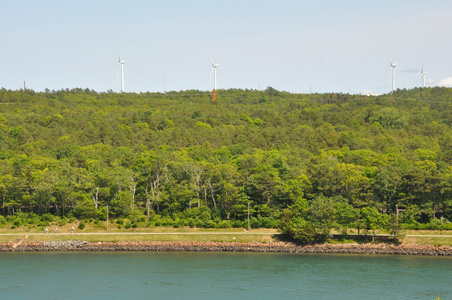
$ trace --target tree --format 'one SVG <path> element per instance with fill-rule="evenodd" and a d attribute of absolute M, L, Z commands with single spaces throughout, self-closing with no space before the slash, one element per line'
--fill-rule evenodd
<path fill-rule="evenodd" d="M 317 235 L 316 230 L 313 224 L 304 218 L 300 216 L 295 216 L 293 212 L 289 209 L 284 209 L 282 217 L 280 223 L 280 228 L 282 233 L 286 234 L 291 238 L 302 243 L 312 243 L 317 241 Z"/>
<path fill-rule="evenodd" d="M 255 169 L 255 173 L 249 177 L 245 187 L 248 195 L 254 200 L 259 203 L 270 204 L 275 195 L 276 191 L 281 185 L 281 179 L 278 170 L 272 167 L 267 165 L 268 166 L 261 166 Z"/>
<path fill-rule="evenodd" d="M 375 233 L 377 229 L 382 229 L 387 228 L 389 219 L 388 221 L 389 216 L 385 215 L 383 215 L 375 208 L 368 207 L 364 207 L 361 211 L 360 213 L 362 222 L 363 222 L 366 227 L 367 230 L 372 230 L 373 234 L 373 238 L 372 240 L 374 243 L 375 237 Z"/>
<path fill-rule="evenodd" d="M 385 107 L 380 110 L 373 113 L 367 119 L 369 123 L 377 122 L 385 128 L 391 128 L 398 129 L 405 128 L 408 124 L 408 114 L 405 112 L 393 107 Z"/>
<path fill-rule="evenodd" d="M 311 202 L 308 209 L 309 221 L 312 223 L 319 238 L 324 239 L 329 235 L 332 228 L 334 224 L 334 218 L 336 211 L 334 205 L 333 199 L 323 196 L 316 196 Z"/>
<path fill-rule="evenodd" d="M 380 168 L 376 175 L 375 181 L 373 185 L 373 193 L 374 201 L 378 203 L 382 203 L 388 210 L 392 212 L 396 212 L 396 208 L 401 202 L 401 189 L 402 181 L 401 170 L 388 165 Z"/>
<path fill-rule="evenodd" d="M 77 217 L 84 219 L 89 219 L 98 217 L 97 216 L 97 209 L 92 201 L 85 195 L 81 197 L 81 198 L 77 203 L 74 213 Z"/>
<path fill-rule="evenodd" d="M 353 207 L 353 206 L 348 203 L 347 199 L 339 196 L 333 198 L 335 211 L 336 211 L 335 220 L 336 226 L 343 229 L 343 233 L 346 234 L 347 228 L 351 228 L 356 223 L 357 219 L 357 213 Z"/>
<path fill-rule="evenodd" d="M 313 223 L 308 220 L 308 202 L 304 199 L 298 199 L 292 206 L 288 208 L 283 210 L 282 216 L 280 222 L 280 228 L 282 233 L 286 234 L 291 238 L 297 241 L 304 243 L 312 243 L 319 240 L 319 238 L 315 227 Z"/>
<path fill-rule="evenodd" d="M 399 217 L 395 214 L 394 213 L 391 217 L 389 225 L 390 233 L 393 237 L 394 239 L 398 239 L 402 228 L 399 221 Z"/>
<path fill-rule="evenodd" d="M 111 202 L 111 210 L 113 214 L 117 217 L 123 217 L 128 215 L 132 213 L 131 207 L 132 197 L 130 191 L 126 190 L 119 190 L 115 195 Z"/>

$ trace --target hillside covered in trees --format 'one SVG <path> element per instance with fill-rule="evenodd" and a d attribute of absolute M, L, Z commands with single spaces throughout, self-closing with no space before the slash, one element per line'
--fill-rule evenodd
<path fill-rule="evenodd" d="M 264 91 L 248 90 L 220 90 L 215 104 L 211 99 L 211 93 L 194 90 L 162 93 L 103 93 L 79 89 L 41 92 L 0 90 L 0 223 L 18 216 L 29 218 L 67 217 L 105 219 L 108 204 L 111 217 L 154 225 L 211 227 L 246 227 L 249 206 L 251 227 L 281 227 L 287 231 L 295 226 L 327 231 L 332 227 L 355 227 L 361 224 L 368 228 L 389 226 L 391 216 L 400 216 L 400 222 L 413 228 L 445 224 L 452 219 L 452 90 L 445 88 L 399 90 L 392 95 L 373 97 L 343 94 L 294 94 L 278 91 L 270 87 Z"/>

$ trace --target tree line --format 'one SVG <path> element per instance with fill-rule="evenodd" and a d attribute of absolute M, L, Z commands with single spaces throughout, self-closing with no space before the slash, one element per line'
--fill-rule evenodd
<path fill-rule="evenodd" d="M 21 214 L 105 220 L 107 205 L 112 217 L 157 225 L 210 227 L 245 227 L 248 216 L 248 203 L 251 227 L 280 227 L 294 235 L 324 234 L 333 227 L 389 228 L 394 215 L 407 228 L 447 224 L 452 217 L 452 90 L 445 88 L 397 90 L 392 97 L 388 95 L 376 97 L 342 94 L 292 94 L 269 87 L 265 90 L 220 90 L 216 103 L 212 103 L 210 93 L 199 91 L 156 93 L 113 93 L 79 89 L 41 92 L 0 90 L 0 195 L 2 220 Z"/>

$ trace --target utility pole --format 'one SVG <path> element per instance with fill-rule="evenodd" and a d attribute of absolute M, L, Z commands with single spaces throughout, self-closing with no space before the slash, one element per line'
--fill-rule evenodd
<path fill-rule="evenodd" d="M 248 232 L 250 229 L 250 204 L 248 201 Z"/>

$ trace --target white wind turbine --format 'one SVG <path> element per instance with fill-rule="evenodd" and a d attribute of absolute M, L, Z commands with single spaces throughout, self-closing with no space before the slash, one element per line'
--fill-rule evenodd
<path fill-rule="evenodd" d="M 421 74 L 423 81 L 423 86 L 425 89 L 426 85 L 426 80 L 425 76 L 427 72 L 424 71 L 423 64 L 422 67 Z"/>
<path fill-rule="evenodd" d="M 395 73 L 396 63 L 393 63 L 390 57 L 390 63 L 392 74 L 392 93 L 394 93 L 395 89 Z"/>
<path fill-rule="evenodd" d="M 214 103 L 216 99 L 217 79 L 216 72 L 216 68 L 222 64 L 215 64 L 212 58 L 213 57 L 210 57 L 212 66 L 210 78 L 209 82 L 211 80 L 212 74 L 213 72 L 214 76 L 214 81 L 213 98 Z"/>
<path fill-rule="evenodd" d="M 126 61 L 122 60 L 121 59 L 119 55 L 118 54 L 119 62 L 120 66 L 121 64 L 121 93 L 124 93 L 124 70 L 123 66 Z"/>

